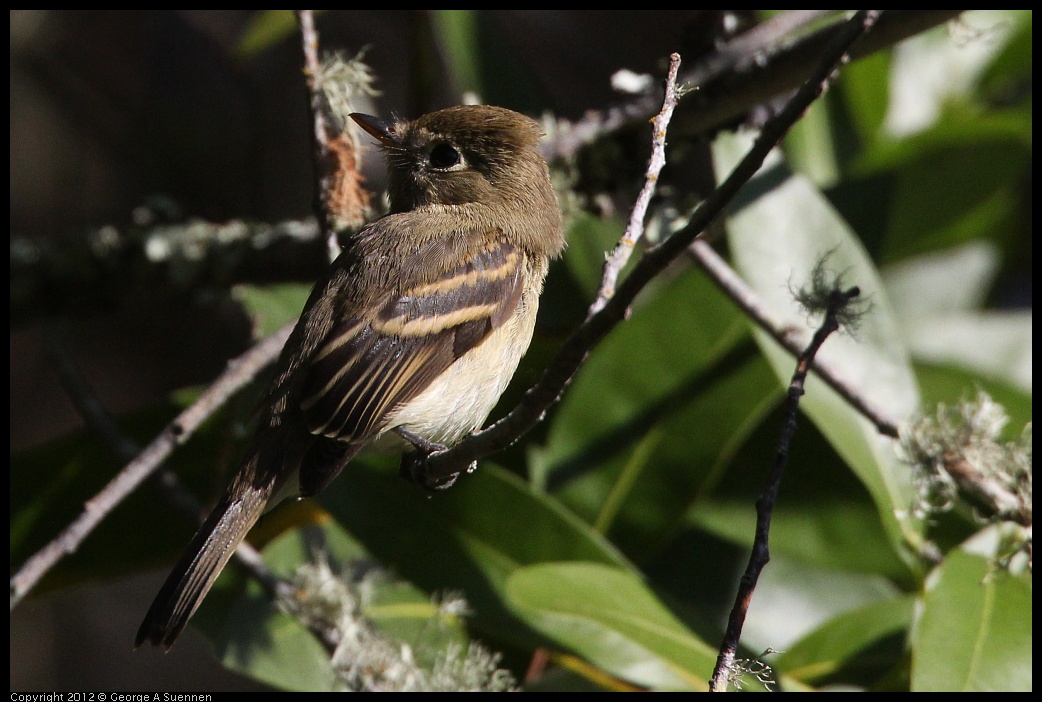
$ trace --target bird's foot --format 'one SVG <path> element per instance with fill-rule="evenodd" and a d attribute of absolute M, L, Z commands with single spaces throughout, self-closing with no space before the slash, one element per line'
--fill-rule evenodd
<path fill-rule="evenodd" d="M 416 450 L 403 455 L 400 466 L 400 474 L 404 479 L 417 484 L 430 491 L 438 491 L 450 488 L 457 480 L 459 473 L 455 473 L 445 477 L 434 477 L 430 475 L 428 460 L 431 455 L 445 451 L 449 448 L 442 444 L 431 441 L 403 427 L 397 427 L 392 430 L 410 443 Z M 476 469 L 476 461 L 467 468 L 467 472 L 471 472 Z"/>

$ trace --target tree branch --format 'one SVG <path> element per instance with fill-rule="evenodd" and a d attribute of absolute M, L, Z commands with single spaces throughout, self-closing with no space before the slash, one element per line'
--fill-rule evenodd
<path fill-rule="evenodd" d="M 665 139 L 668 126 L 678 101 L 678 92 L 676 81 L 680 63 L 680 55 L 676 53 L 671 55 L 670 66 L 665 83 L 665 95 L 661 110 L 653 121 L 652 153 L 647 169 L 644 184 L 638 196 L 623 236 L 609 255 L 603 271 L 602 281 L 596 298 L 590 308 L 589 314 L 593 315 L 601 309 L 614 294 L 618 276 L 629 259 L 636 244 L 643 235 L 645 216 L 661 171 L 665 164 Z"/>
<path fill-rule="evenodd" d="M 629 307 L 643 288 L 673 260 L 687 249 L 695 238 L 715 220 L 742 187 L 759 169 L 767 156 L 814 100 L 824 92 L 834 71 L 847 60 L 850 47 L 874 25 L 878 11 L 859 11 L 833 38 L 811 75 L 780 112 L 767 122 L 750 150 L 733 171 L 698 207 L 687 225 L 647 252 L 609 301 L 581 325 L 565 343 L 551 362 L 540 381 L 526 392 L 518 405 L 502 419 L 447 450 L 430 455 L 427 460 L 427 477 L 434 481 L 444 480 L 466 469 L 479 458 L 507 447 L 537 424 L 551 405 L 555 403 L 583 363 L 588 353 L 624 318 Z"/>
<path fill-rule="evenodd" d="M 27 560 L 10 581 L 10 605 L 12 610 L 47 571 L 65 555 L 76 551 L 86 536 L 131 492 L 156 471 L 177 446 L 187 441 L 198 427 L 259 372 L 277 357 L 294 325 L 290 324 L 271 335 L 228 364 L 228 368 L 203 394 L 197 401 L 187 408 L 172 422 L 143 450 L 139 453 L 94 497 L 85 504 L 84 510 L 62 533 Z"/>
<path fill-rule="evenodd" d="M 807 341 L 794 335 L 804 336 L 802 332 L 794 332 L 792 327 L 772 318 L 758 296 L 703 238 L 691 243 L 689 253 L 721 291 L 738 306 L 756 324 L 773 338 L 781 346 L 798 358 Z M 881 409 L 875 406 L 853 385 L 844 379 L 841 372 L 823 359 L 816 359 L 812 369 L 824 382 L 841 396 L 854 408 L 875 425 L 877 431 L 886 436 L 897 439 L 899 430 L 896 422 Z"/>
<path fill-rule="evenodd" d="M 818 351 L 828 336 L 839 328 L 838 314 L 851 300 L 860 294 L 856 287 L 846 291 L 834 290 L 830 296 L 825 318 L 806 349 L 799 354 L 796 368 L 788 389 L 785 415 L 776 449 L 775 458 L 763 493 L 757 503 L 757 520 L 754 541 L 747 568 L 741 579 L 712 678 L 709 682 L 711 692 L 725 692 L 731 677 L 735 656 L 750 603 L 761 572 L 770 559 L 769 546 L 769 534 L 771 521 L 789 452 L 789 447 L 796 430 L 799 403 L 809 370 Z"/>
<path fill-rule="evenodd" d="M 803 36 L 794 36 L 822 19 L 822 15 L 800 13 L 795 18 L 781 15 L 733 39 L 680 74 L 679 83 L 698 86 L 698 92 L 678 108 L 673 127 L 674 137 L 703 135 L 722 128 L 742 118 L 753 108 L 799 87 L 803 79 L 818 62 L 828 44 L 843 31 L 843 20 Z M 571 157 L 582 148 L 625 128 L 635 126 L 649 119 L 658 108 L 658 97 L 648 94 L 601 111 L 592 111 L 583 119 L 573 123 L 561 121 L 553 138 L 542 146 L 544 154 L 549 160 Z M 861 58 L 956 17 L 963 11 L 954 10 L 917 11 L 887 11 L 867 38 L 851 51 L 851 59 Z"/>
<path fill-rule="evenodd" d="M 313 280 L 329 259 L 322 251 L 323 235 L 329 231 L 312 221 L 289 221 L 274 225 L 238 221 L 216 224 L 193 220 L 185 223 L 148 224 L 122 230 L 107 226 L 88 234 L 76 243 L 53 246 L 14 235 L 11 240 L 11 313 L 13 326 L 59 314 L 96 312 L 128 294 L 129 280 L 145 286 L 167 286 L 177 289 L 223 287 L 242 282 L 265 283 Z M 817 60 L 827 40 L 841 30 L 842 22 L 805 34 L 826 16 L 814 11 L 792 11 L 771 19 L 732 40 L 679 75 L 677 83 L 697 85 L 700 90 L 679 106 L 671 127 L 673 137 L 709 133 L 745 115 L 751 108 L 796 87 Z M 584 146 L 650 119 L 660 107 L 658 95 L 648 94 L 591 115 L 575 123 L 559 122 L 557 132 L 541 147 L 549 160 L 571 156 Z M 850 53 L 856 58 L 892 45 L 908 37 L 956 17 L 961 11 L 892 11 L 885 14 L 869 36 Z M 324 109 L 313 110 L 316 140 L 319 134 L 318 121 Z M 327 221 L 326 211 L 317 206 L 319 221 Z M 159 259 L 148 252 L 153 250 L 170 252 Z M 311 105 L 319 101 L 312 90 Z"/>

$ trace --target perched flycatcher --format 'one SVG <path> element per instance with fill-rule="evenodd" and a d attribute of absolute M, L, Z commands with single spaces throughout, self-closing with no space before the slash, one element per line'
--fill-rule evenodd
<path fill-rule="evenodd" d="M 137 644 L 147 641 L 170 648 L 241 541 L 276 495 L 313 496 L 329 484 L 358 452 L 368 446 L 426 451 L 453 444 L 482 425 L 513 375 L 533 335 L 539 297 L 550 260 L 564 250 L 561 216 L 546 164 L 538 150 L 540 127 L 534 120 L 506 109 L 486 106 L 459 106 L 393 124 L 359 113 L 350 116 L 383 146 L 388 159 L 390 212 L 359 231 L 314 288 L 278 362 L 272 386 L 258 407 L 254 438 L 234 478 L 157 595 L 138 632 Z"/>

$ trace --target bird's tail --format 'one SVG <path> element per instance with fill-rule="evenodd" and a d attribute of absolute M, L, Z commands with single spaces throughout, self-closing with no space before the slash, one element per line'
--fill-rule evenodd
<path fill-rule="evenodd" d="M 213 510 L 199 529 L 186 551 L 169 576 L 157 595 L 138 631 L 135 645 L 140 646 L 144 641 L 170 648 L 196 610 L 239 544 L 259 518 L 270 499 L 275 486 L 273 481 L 263 484 L 243 484 L 237 481 Z"/>

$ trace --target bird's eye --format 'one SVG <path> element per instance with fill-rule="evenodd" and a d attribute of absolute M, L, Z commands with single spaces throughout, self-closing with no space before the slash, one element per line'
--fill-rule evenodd
<path fill-rule="evenodd" d="M 458 151 L 448 143 L 443 142 L 434 146 L 431 150 L 429 156 L 429 162 L 433 168 L 441 170 L 448 170 L 461 163 L 462 158 Z"/>

